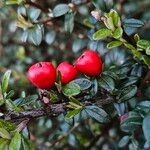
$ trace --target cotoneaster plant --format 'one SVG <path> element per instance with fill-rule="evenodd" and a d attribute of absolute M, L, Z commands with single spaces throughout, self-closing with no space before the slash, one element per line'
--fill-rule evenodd
<path fill-rule="evenodd" d="M 48 149 L 130 149 L 128 150 L 150 149 L 150 71 L 150 64 L 149 17 L 148 13 L 149 7 L 148 0 L 127 1 L 127 0 L 117 1 L 95 0 L 91 1 L 87 0 L 75 0 L 59 2 L 56 0 L 51 1 L 25 0 L 3 0 L 0 4 L 1 32 L 2 36 L 0 49 L 0 56 L 2 56 L 0 63 L 0 77 L 6 71 L 0 82 L 0 149 L 21 150 L 39 149 L 43 150 Z M 32 84 L 38 88 L 37 90 L 27 83 L 26 76 L 26 67 L 35 61 L 39 62 L 28 70 L 28 77 Z M 76 60 L 74 64 L 67 64 L 63 62 L 64 60 L 69 62 L 73 60 L 83 52 L 80 51 L 84 51 L 80 58 Z M 50 62 L 40 62 L 40 60 L 55 62 L 60 66 L 59 70 L 53 66 Z M 16 4 L 7 8 L 6 4 Z M 11 76 L 10 87 L 8 83 Z M 19 31 L 15 26 L 20 27 Z M 78 71 L 78 76 L 74 73 Z M 12 70 L 12 77 L 11 72 L 8 68 Z M 64 75 L 65 79 L 60 76 Z"/>

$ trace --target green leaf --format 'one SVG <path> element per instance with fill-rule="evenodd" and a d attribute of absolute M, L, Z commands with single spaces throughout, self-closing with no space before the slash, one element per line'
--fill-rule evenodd
<path fill-rule="evenodd" d="M 142 59 L 142 55 L 139 51 L 138 52 L 134 46 L 128 43 L 124 43 L 125 47 L 126 47 L 131 50 L 134 56 L 140 59 Z"/>
<path fill-rule="evenodd" d="M 113 41 L 107 44 L 107 48 L 109 49 L 120 46 L 121 44 L 122 46 L 122 42 L 120 41 Z"/>
<path fill-rule="evenodd" d="M 83 23 L 84 25 L 90 28 L 94 28 L 94 25 L 89 21 L 91 20 L 85 19 L 84 18 Z"/>
<path fill-rule="evenodd" d="M 150 46 L 146 48 L 146 54 L 149 55 L 150 55 Z"/>
<path fill-rule="evenodd" d="M 128 86 L 132 85 L 137 82 L 139 78 L 135 76 L 132 76 L 128 77 L 128 79 L 121 83 L 119 87 L 122 88 L 128 87 Z"/>
<path fill-rule="evenodd" d="M 124 25 L 128 27 L 132 27 L 137 28 L 143 26 L 144 24 L 141 20 L 130 18 L 132 19 L 125 19 L 124 21 Z"/>
<path fill-rule="evenodd" d="M 109 76 L 101 75 L 101 76 L 98 81 L 99 86 L 103 88 L 108 91 L 110 91 L 114 90 L 115 86 L 114 80 Z"/>
<path fill-rule="evenodd" d="M 8 99 L 12 97 L 13 95 L 14 97 L 14 93 L 15 94 L 13 90 L 11 90 L 7 93 L 6 98 L 7 99 Z"/>
<path fill-rule="evenodd" d="M 108 12 L 113 6 L 113 2 L 108 2 L 104 0 L 93 0 L 91 1 L 93 4 L 97 9 L 98 10 L 102 10 L 104 12 Z M 79 1 L 77 0 L 73 0 L 77 3 Z M 78 0 L 81 1 L 82 3 L 82 0 Z"/>
<path fill-rule="evenodd" d="M 149 149 L 150 147 L 150 141 L 146 141 L 144 144 L 144 149 Z"/>
<path fill-rule="evenodd" d="M 110 76 L 112 79 L 116 80 L 119 80 L 119 77 L 116 72 L 114 72 L 110 70 L 106 71 L 105 71 L 102 73 L 106 76 Z"/>
<path fill-rule="evenodd" d="M 137 43 L 140 39 L 140 38 L 138 34 L 136 34 L 134 35 L 134 39 Z"/>
<path fill-rule="evenodd" d="M 23 0 L 6 0 L 6 5 L 19 4 L 23 2 Z"/>
<path fill-rule="evenodd" d="M 69 97 L 78 95 L 80 93 L 80 89 L 81 90 L 79 85 L 75 83 L 71 82 L 62 87 L 62 90 L 63 94 Z"/>
<path fill-rule="evenodd" d="M 21 15 L 26 16 L 27 15 L 26 8 L 22 6 L 19 6 L 17 10 L 17 13 Z"/>
<path fill-rule="evenodd" d="M 41 13 L 41 10 L 36 8 L 30 8 L 28 11 L 28 13 L 30 18 L 33 22 L 37 20 Z"/>
<path fill-rule="evenodd" d="M 76 14 L 72 13 L 68 13 L 66 14 L 65 15 L 65 20 L 64 25 L 65 31 L 71 33 L 73 31 L 74 25 L 74 15 Z"/>
<path fill-rule="evenodd" d="M 11 140 L 9 147 L 9 150 L 20 150 L 21 144 L 21 134 L 18 132 L 16 132 L 14 136 Z"/>
<path fill-rule="evenodd" d="M 11 137 L 9 133 L 6 129 L 2 128 L 0 128 L 0 137 L 7 139 L 10 139 Z"/>
<path fill-rule="evenodd" d="M 0 128 L 5 128 L 7 131 L 11 131 L 15 129 L 15 125 L 13 123 L 4 121 L 5 120 L 0 119 Z"/>
<path fill-rule="evenodd" d="M 74 102 L 72 103 L 79 105 L 77 106 L 82 106 L 82 103 L 78 102 L 80 101 L 76 99 L 77 98 L 71 97 L 69 98 L 71 102 Z"/>
<path fill-rule="evenodd" d="M 32 43 L 36 45 L 40 45 L 40 44 L 42 40 L 43 30 L 43 26 L 39 25 L 37 25 L 32 29 L 31 29 L 29 33 L 29 37 Z"/>
<path fill-rule="evenodd" d="M 58 96 L 55 91 L 51 90 L 50 93 L 50 101 L 53 102 L 53 103 L 58 101 Z"/>
<path fill-rule="evenodd" d="M 116 39 L 118 39 L 122 37 L 123 31 L 121 27 L 119 27 L 116 29 L 115 30 L 113 33 L 113 37 Z"/>
<path fill-rule="evenodd" d="M 146 54 L 149 55 L 150 55 L 150 41 L 146 40 L 139 40 L 137 43 L 137 48 L 138 46 L 141 50 L 142 49 L 146 50 Z"/>
<path fill-rule="evenodd" d="M 150 68 L 150 58 L 148 56 L 144 55 L 143 55 L 142 59 L 146 65 Z"/>
<path fill-rule="evenodd" d="M 141 48 L 145 49 L 150 46 L 150 41 L 146 40 L 140 40 L 137 42 L 137 46 Z"/>
<path fill-rule="evenodd" d="M 127 134 L 127 136 L 122 137 L 118 144 L 118 147 L 121 148 L 125 147 L 128 143 L 130 139 L 130 138 Z"/>
<path fill-rule="evenodd" d="M 63 15 L 67 13 L 70 9 L 68 5 L 66 4 L 57 4 L 59 5 L 55 6 L 52 12 L 53 12 L 53 16 L 56 17 L 62 16 Z"/>
<path fill-rule="evenodd" d="M 113 18 L 109 16 L 109 12 L 108 15 L 106 12 L 105 15 L 106 19 L 103 20 L 105 21 L 103 21 L 106 27 L 111 30 L 114 31 L 115 28 L 113 22 Z"/>
<path fill-rule="evenodd" d="M 0 139 L 0 150 L 6 150 L 6 147 L 9 141 L 9 140 L 1 138 Z"/>
<path fill-rule="evenodd" d="M 23 150 L 31 150 L 32 149 L 31 146 L 30 142 L 28 141 L 29 140 L 23 137 L 22 138 L 22 144 L 21 142 Z"/>
<path fill-rule="evenodd" d="M 86 106 L 85 109 L 84 109 L 89 116 L 94 119 L 101 123 L 105 123 L 109 122 L 109 117 L 107 113 L 101 108 L 93 105 L 94 106 Z"/>
<path fill-rule="evenodd" d="M 72 82 L 79 85 L 81 90 L 86 90 L 90 88 L 92 84 L 91 81 L 85 78 L 78 78 L 80 79 L 76 79 L 72 81 L 70 82 Z"/>
<path fill-rule="evenodd" d="M 29 32 L 28 34 L 28 30 L 24 30 L 21 36 L 21 40 L 22 42 L 26 42 L 28 38 Z"/>
<path fill-rule="evenodd" d="M 104 28 L 99 30 L 93 34 L 93 39 L 96 40 L 100 40 L 106 38 L 106 37 L 111 35 L 112 31 L 106 28 Z"/>
<path fill-rule="evenodd" d="M 147 114 L 149 111 L 150 113 L 150 101 L 146 100 L 144 101 L 143 101 L 139 103 L 138 103 L 136 108 L 141 111 L 143 111 Z"/>
<path fill-rule="evenodd" d="M 5 103 L 9 110 L 13 111 L 17 111 L 17 112 L 21 110 L 14 104 L 14 103 L 11 99 L 7 99 L 6 98 Z"/>
<path fill-rule="evenodd" d="M 82 109 L 75 109 L 71 111 L 68 111 L 66 115 L 65 116 L 65 117 L 70 119 L 71 118 L 72 118 L 76 115 L 81 112 Z"/>
<path fill-rule="evenodd" d="M 34 26 L 31 22 L 30 20 L 26 20 L 26 17 L 22 15 L 18 14 L 17 26 L 24 29 L 25 30 L 28 28 L 30 28 Z"/>
<path fill-rule="evenodd" d="M 1 86 L 2 92 L 3 94 L 7 91 L 9 79 L 11 74 L 11 70 L 9 70 L 6 72 L 5 73 L 3 76 Z"/>
<path fill-rule="evenodd" d="M 142 127 L 143 129 L 145 139 L 150 142 L 150 115 L 149 115 L 144 118 Z"/>
<path fill-rule="evenodd" d="M 133 86 L 129 86 L 121 90 L 120 91 L 117 97 L 115 98 L 118 99 L 118 103 L 120 103 L 128 100 L 135 96 L 135 95 L 137 92 L 137 88 L 134 84 Z"/>
<path fill-rule="evenodd" d="M 5 102 L 5 100 L 4 99 L 0 99 L 0 106 L 2 106 Z"/>
<path fill-rule="evenodd" d="M 30 105 L 33 103 L 36 103 L 34 102 L 38 99 L 38 95 L 30 95 L 30 96 L 23 98 L 16 99 L 16 100 L 12 102 L 17 106 L 21 106 Z"/>
<path fill-rule="evenodd" d="M 114 26 L 116 27 L 120 27 L 121 25 L 120 19 L 118 13 L 114 10 L 112 8 L 109 14 L 110 17 L 112 18 Z"/>
<path fill-rule="evenodd" d="M 138 127 L 142 125 L 142 120 L 143 120 L 141 116 L 140 117 L 139 113 L 135 112 L 129 112 L 129 113 L 128 117 L 124 120 L 123 121 L 122 123 L 121 121 L 121 126 L 120 126 L 122 131 L 127 132 L 132 132 L 138 128 Z"/>

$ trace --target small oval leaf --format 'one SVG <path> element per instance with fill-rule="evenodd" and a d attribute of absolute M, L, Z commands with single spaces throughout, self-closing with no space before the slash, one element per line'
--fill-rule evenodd
<path fill-rule="evenodd" d="M 63 94 L 69 97 L 78 95 L 80 92 L 80 86 L 78 84 L 71 82 L 62 87 L 62 90 Z"/>
<path fill-rule="evenodd" d="M 55 7 L 52 12 L 53 12 L 53 16 L 56 17 L 62 16 L 62 15 L 66 14 L 69 10 L 69 6 L 66 4 L 60 4 L 56 6 Z"/>
<path fill-rule="evenodd" d="M 112 31 L 110 29 L 104 28 L 99 30 L 93 34 L 93 38 L 94 40 L 98 40 L 106 38 L 106 37 L 111 35 Z"/>

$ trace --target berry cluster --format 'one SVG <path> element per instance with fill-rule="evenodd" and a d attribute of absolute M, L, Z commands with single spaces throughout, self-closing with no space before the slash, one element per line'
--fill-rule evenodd
<path fill-rule="evenodd" d="M 77 77 L 78 73 L 79 72 L 84 74 L 88 76 L 98 76 L 100 73 L 102 69 L 102 61 L 100 57 L 97 53 L 92 50 L 86 50 L 76 61 L 74 64 L 75 65 L 72 65 L 67 62 L 63 62 L 59 64 L 57 68 L 55 68 L 51 62 L 39 62 L 31 66 L 28 71 L 27 75 L 32 84 L 41 89 L 45 89 L 47 90 L 53 87 L 55 83 L 56 79 L 57 72 L 59 71 L 61 75 L 61 82 L 62 84 L 66 84 L 73 80 Z"/>

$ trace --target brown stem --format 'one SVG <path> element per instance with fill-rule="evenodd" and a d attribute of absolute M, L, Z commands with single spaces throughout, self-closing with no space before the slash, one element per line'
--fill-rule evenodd
<path fill-rule="evenodd" d="M 30 111 L 18 112 L 12 112 L 3 116 L 3 119 L 7 121 L 16 122 L 17 120 L 21 120 L 25 118 L 30 118 L 28 119 L 37 118 L 43 116 L 48 116 L 53 117 L 57 116 L 62 113 L 66 111 L 65 110 L 66 105 L 65 107 L 64 103 L 60 104 L 55 104 L 51 105 L 51 108 L 46 110 L 47 109 L 35 109 Z"/>
<path fill-rule="evenodd" d="M 49 12 L 48 9 L 43 8 L 42 6 L 29 0 L 26 0 L 25 4 L 27 4 L 37 8 L 43 11 L 43 12 L 48 13 Z"/>
<path fill-rule="evenodd" d="M 52 142 L 51 141 L 51 146 L 49 147 L 52 147 L 57 143 L 61 141 L 62 139 L 66 137 L 79 127 L 80 124 L 78 123 L 76 124 L 67 132 L 63 133 L 59 136 Z"/>
<path fill-rule="evenodd" d="M 61 103 L 59 104 L 53 104 L 49 106 L 51 107 L 46 108 L 36 109 L 28 111 L 20 112 L 12 112 L 8 114 L 6 114 L 3 116 L 1 118 L 7 121 L 16 122 L 18 121 L 19 122 L 25 119 L 26 118 L 31 119 L 40 117 L 45 116 L 55 117 L 62 113 L 66 112 L 67 108 L 67 106 L 66 108 L 67 103 Z M 108 104 L 113 103 L 114 100 L 112 99 L 95 99 L 97 100 L 92 100 L 92 103 L 87 101 L 83 102 L 83 106 L 84 105 L 86 106 L 95 104 L 99 106 L 101 105 L 105 105 Z"/>
<path fill-rule="evenodd" d="M 17 127 L 16 130 L 19 132 L 23 130 L 27 125 L 30 120 L 29 118 L 25 118 Z"/>

